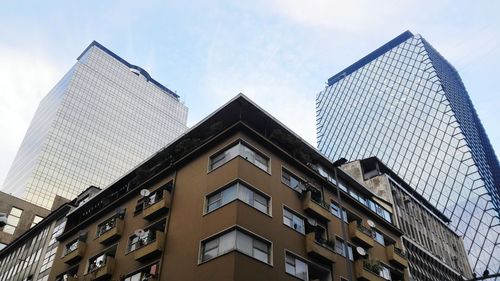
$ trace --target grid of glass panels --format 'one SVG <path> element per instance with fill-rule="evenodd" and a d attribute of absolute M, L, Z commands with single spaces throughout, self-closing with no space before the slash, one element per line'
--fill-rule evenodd
<path fill-rule="evenodd" d="M 462 82 L 453 67 L 418 34 L 407 39 L 361 66 L 353 72 L 333 82 L 316 97 L 318 148 L 333 161 L 343 157 L 351 160 L 377 156 L 428 200 L 452 220 L 451 227 L 464 237 L 464 242 L 474 271 L 482 273 L 486 267 L 492 272 L 500 272 L 500 224 L 499 215 L 500 205 L 498 179 L 500 173 L 498 163 Z"/>
<path fill-rule="evenodd" d="M 187 109 L 175 96 L 147 80 L 145 76 L 139 75 L 106 51 L 97 46 L 92 46 L 81 56 L 76 64 L 41 102 L 3 185 L 4 192 L 13 194 L 30 202 L 49 209 L 56 194 L 69 199 L 73 198 L 90 185 L 105 187 L 126 172 L 163 147 L 187 129 Z"/>
<path fill-rule="evenodd" d="M 0 281 L 14 281 L 33 280 L 36 275 L 48 241 L 48 235 L 51 225 L 47 226 L 32 237 L 28 239 L 22 244 L 0 256 Z"/>

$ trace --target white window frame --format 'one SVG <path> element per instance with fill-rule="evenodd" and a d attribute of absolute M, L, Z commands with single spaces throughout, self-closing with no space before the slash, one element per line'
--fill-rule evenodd
<path fill-rule="evenodd" d="M 199 260 L 198 263 L 201 264 L 215 259 L 228 253 L 236 251 L 268 265 L 272 265 L 273 256 L 272 253 L 272 242 L 257 235 L 243 228 L 235 226 L 205 239 L 200 242 Z M 213 257 L 205 258 L 207 252 L 206 245 L 213 242 L 214 242 L 212 248 L 211 246 L 210 251 L 217 250 Z M 266 253 L 262 248 L 262 245 L 267 245 L 267 262 L 261 259 L 257 256 L 261 253 Z M 251 252 L 247 251 L 249 249 L 244 249 L 244 246 L 249 246 L 242 243 L 247 242 L 251 238 Z M 228 240 L 222 240 L 222 242 L 226 244 L 221 244 L 221 237 Z M 225 248 L 221 251 L 221 245 Z"/>
<path fill-rule="evenodd" d="M 305 226 L 306 218 L 290 208 L 285 205 L 284 204 L 282 209 L 283 213 L 283 224 L 297 232 L 301 234 L 305 235 Z M 294 217 L 295 218 L 302 221 L 302 226 L 301 228 L 295 227 L 294 220 L 295 222 Z M 290 218 L 286 216 L 285 215 L 285 211 L 289 213 L 289 214 L 293 216 Z M 286 220 L 285 219 L 289 220 L 291 224 L 287 224 Z"/>
<path fill-rule="evenodd" d="M 295 277 L 301 280 L 308 281 L 309 279 L 309 266 L 308 262 L 304 259 L 298 256 L 287 251 L 285 251 L 285 271 L 286 273 Z M 297 264 L 301 264 L 305 268 L 305 272 L 302 272 L 298 273 L 297 270 Z M 301 273 L 305 273 L 305 276 L 298 275 Z M 292 271 L 291 269 L 293 269 L 293 273 Z"/>
<path fill-rule="evenodd" d="M 205 196 L 205 204 L 203 214 L 207 214 L 213 212 L 234 201 L 238 200 L 267 215 L 271 216 L 271 212 L 272 206 L 271 201 L 271 197 L 253 186 L 241 180 L 237 180 L 218 189 Z M 225 192 L 231 188 L 235 188 L 234 196 L 231 198 L 225 200 L 224 197 Z M 259 207 L 256 207 L 257 204 L 264 205 L 259 199 L 264 199 L 266 202 L 266 211 L 261 210 Z M 242 194 L 245 189 L 249 191 L 249 199 L 248 203 L 242 195 Z M 220 202 L 218 206 L 210 210 L 210 206 L 216 202 Z M 219 196 L 219 199 L 210 203 L 210 199 L 216 196 Z"/>
<path fill-rule="evenodd" d="M 208 172 L 215 170 L 231 160 L 239 156 L 252 164 L 267 173 L 271 174 L 271 158 L 267 155 L 247 142 L 241 139 L 239 139 L 231 144 L 219 150 L 213 154 L 209 156 L 208 161 Z M 229 155 L 225 155 L 228 151 L 232 151 Z M 214 159 L 218 160 L 215 163 Z M 217 163 L 216 165 L 213 164 Z"/>

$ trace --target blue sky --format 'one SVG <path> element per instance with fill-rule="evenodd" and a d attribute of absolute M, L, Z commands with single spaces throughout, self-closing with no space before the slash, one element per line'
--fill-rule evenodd
<path fill-rule="evenodd" d="M 499 80 L 500 46 L 500 1 L 405 1 L 255 0 L 248 1 L 4 1 L 0 7 L 0 129 L 3 135 L 0 139 L 0 183 L 2 183 L 40 100 L 75 62 L 77 57 L 92 40 L 96 40 L 131 63 L 143 67 L 158 81 L 178 93 L 189 108 L 188 125 L 193 125 L 239 92 L 244 93 L 312 144 L 316 144 L 315 129 L 315 95 L 324 88 L 328 78 L 407 29 L 422 35 L 455 66 L 461 75 L 495 150 L 500 152 L 500 86 Z"/>

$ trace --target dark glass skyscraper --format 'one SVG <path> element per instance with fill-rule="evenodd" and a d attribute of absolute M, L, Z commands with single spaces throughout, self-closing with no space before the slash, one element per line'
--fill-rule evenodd
<path fill-rule="evenodd" d="M 97 42 L 93 42 L 78 58 L 77 62 L 53 89 L 42 100 L 28 129 L 3 185 L 3 191 L 49 209 L 56 194 L 69 199 L 74 198 L 90 185 L 104 187 L 111 183 L 124 173 L 167 144 L 187 129 L 187 107 L 179 101 L 179 96 L 155 80 L 144 70 L 127 62 Z"/>
<path fill-rule="evenodd" d="M 451 219 L 451 226 L 462 236 L 474 271 L 481 272 L 487 267 L 491 273 L 500 271 L 500 166 L 463 83 L 456 70 L 424 38 L 407 31 L 329 79 L 327 88 L 317 95 L 317 129 L 319 149 L 332 160 L 344 157 L 351 160 L 377 156 L 429 201 Z"/>

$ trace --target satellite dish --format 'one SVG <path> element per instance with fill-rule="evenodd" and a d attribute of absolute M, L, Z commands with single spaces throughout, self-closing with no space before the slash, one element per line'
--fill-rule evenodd
<path fill-rule="evenodd" d="M 367 224 L 371 227 L 374 228 L 376 226 L 374 222 L 371 220 L 367 220 Z"/>
<path fill-rule="evenodd" d="M 141 236 L 142 238 L 145 234 L 145 231 L 142 229 L 138 229 L 134 231 L 134 235 L 140 238 Z"/>
<path fill-rule="evenodd" d="M 366 255 L 366 250 L 364 248 L 360 247 L 356 247 L 356 250 L 359 255 L 364 256 Z"/>
<path fill-rule="evenodd" d="M 150 191 L 146 189 L 142 189 L 140 192 L 140 196 L 141 194 L 144 198 L 145 197 L 150 195 Z"/>

